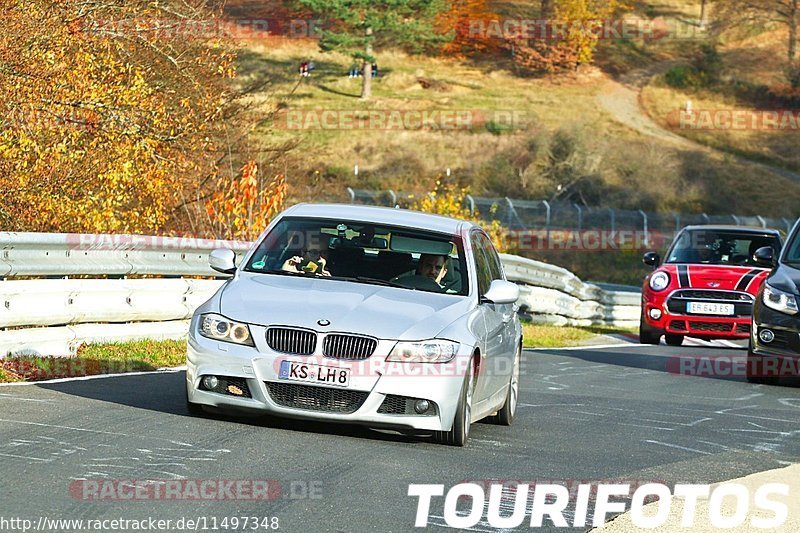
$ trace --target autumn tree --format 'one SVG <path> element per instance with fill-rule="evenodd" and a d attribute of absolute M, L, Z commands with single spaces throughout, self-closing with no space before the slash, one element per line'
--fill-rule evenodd
<path fill-rule="evenodd" d="M 226 179 L 220 180 L 216 193 L 204 204 L 216 238 L 255 240 L 273 218 L 283 210 L 287 191 L 285 176 L 278 174 L 268 181 L 260 178 L 258 165 L 253 161 L 249 161 L 240 169 L 241 175 L 233 180 Z"/>
<path fill-rule="evenodd" d="M 490 21 L 497 19 L 498 15 L 493 11 L 489 0 L 451 0 L 449 8 L 441 13 L 437 18 L 436 25 L 439 33 L 443 35 L 452 35 L 452 39 L 444 44 L 441 51 L 446 55 L 458 57 L 495 52 L 501 48 L 499 41 L 487 32 L 479 30 L 486 27 Z"/>
<path fill-rule="evenodd" d="M 108 0 L 100 4 L 80 0 L 5 0 L 0 19 L 0 227 L 12 230 L 126 232 L 205 232 L 203 201 L 212 195 L 218 183 L 236 163 L 231 155 L 249 151 L 245 143 L 247 124 L 238 125 L 243 109 L 237 102 L 239 91 L 233 89 L 235 50 L 203 1 Z"/>
<path fill-rule="evenodd" d="M 716 16 L 723 27 L 731 27 L 746 24 L 775 24 L 787 28 L 788 36 L 786 45 L 787 57 L 787 77 L 793 88 L 800 88 L 800 62 L 798 62 L 798 24 L 800 24 L 800 0 L 726 0 L 715 3 Z"/>
<path fill-rule="evenodd" d="M 578 65 L 591 63 L 604 26 L 627 6 L 621 0 L 542 0 L 540 7 L 541 21 L 537 34 L 528 39 L 517 40 L 511 45 L 516 65 L 527 70 L 553 72 L 565 69 L 575 69 Z"/>
<path fill-rule="evenodd" d="M 338 51 L 349 55 L 362 64 L 363 81 L 361 99 L 371 98 L 372 64 L 376 62 L 376 50 L 388 46 L 401 46 L 414 52 L 418 52 L 433 44 L 442 42 L 444 38 L 435 32 L 436 17 L 447 7 L 444 0 L 296 0 L 301 5 L 325 20 L 320 39 L 320 48 L 324 51 Z"/>

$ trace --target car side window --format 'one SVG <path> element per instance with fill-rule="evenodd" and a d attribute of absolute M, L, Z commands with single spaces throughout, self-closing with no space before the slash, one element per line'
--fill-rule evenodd
<path fill-rule="evenodd" d="M 503 280 L 503 268 L 499 257 L 490 239 L 486 235 L 481 233 L 479 236 L 479 240 L 481 241 L 483 250 L 486 256 L 492 280 Z"/>
<path fill-rule="evenodd" d="M 475 259 L 477 280 L 479 293 L 481 296 L 487 292 L 491 283 L 492 275 L 488 260 L 487 259 L 483 244 L 480 239 L 481 233 L 472 233 L 471 238 L 471 243 Z"/>

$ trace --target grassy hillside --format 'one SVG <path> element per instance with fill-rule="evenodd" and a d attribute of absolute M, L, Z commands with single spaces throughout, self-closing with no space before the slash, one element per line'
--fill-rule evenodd
<path fill-rule="evenodd" d="M 284 113 L 301 110 L 316 113 L 324 111 L 463 110 L 479 112 L 512 111 L 525 118 L 510 129 L 479 128 L 467 131 L 413 131 L 286 129 L 280 116 L 259 126 L 256 135 L 300 143 L 287 166 L 292 197 L 299 200 L 335 196 L 343 197 L 345 186 L 419 192 L 430 190 L 436 177 L 451 167 L 454 176 L 475 194 L 549 200 L 558 196 L 558 187 L 577 181 L 571 200 L 592 204 L 659 211 L 769 213 L 790 216 L 800 199 L 800 188 L 784 178 L 723 155 L 683 149 L 643 135 L 619 123 L 598 107 L 596 99 L 608 76 L 598 68 L 588 68 L 579 73 L 551 78 L 522 78 L 502 64 L 460 62 L 443 58 L 410 56 L 397 51 L 380 54 L 381 77 L 376 80 L 373 100 L 366 103 L 357 98 L 360 80 L 346 77 L 351 61 L 339 55 L 320 53 L 313 42 L 290 41 L 278 44 L 255 44 L 243 55 L 240 66 L 243 82 L 267 76 L 272 80 L 268 90 L 254 100 L 268 112 L 277 107 Z M 297 78 L 294 71 L 302 60 L 313 60 L 318 67 L 310 78 Z M 352 170 L 357 163 L 361 171 L 356 178 Z"/>
<path fill-rule="evenodd" d="M 563 199 L 587 204 L 663 211 L 757 214 L 793 216 L 800 197 L 799 183 L 739 157 L 788 168 L 797 167 L 796 135 L 755 132 L 676 132 L 720 151 L 695 149 L 644 134 L 599 107 L 596 99 L 614 83 L 640 71 L 645 79 L 661 66 L 691 62 L 708 38 L 690 25 L 699 15 L 699 3 L 688 0 L 635 1 L 631 18 L 664 18 L 680 21 L 683 36 L 601 42 L 594 66 L 558 76 L 535 78 L 518 76 L 507 56 L 462 60 L 442 57 L 412 56 L 397 51 L 379 52 L 380 77 L 374 81 L 374 99 L 366 103 L 358 98 L 361 79 L 346 76 L 352 60 L 341 55 L 320 52 L 313 40 L 253 41 L 241 54 L 239 68 L 241 83 L 266 82 L 265 89 L 253 97 L 253 102 L 266 117 L 253 134 L 271 143 L 280 140 L 297 147 L 282 164 L 288 176 L 292 200 L 345 197 L 346 186 L 414 192 L 430 191 L 434 180 L 450 167 L 457 181 L 479 195 L 537 199 Z M 762 34 L 728 42 L 720 52 L 727 69 L 738 71 L 736 92 L 730 84 L 694 90 L 670 88 L 659 75 L 645 88 L 640 102 L 656 123 L 666 126 L 666 118 L 692 98 L 696 106 L 715 108 L 745 104 L 741 80 L 753 85 L 766 79 L 765 72 L 777 72 L 777 37 L 756 48 Z M 512 125 L 490 124 L 460 131 L 287 128 L 286 114 L 354 111 L 379 113 L 439 110 L 459 110 L 492 116 L 496 111 L 510 111 L 522 118 Z M 507 17 L 536 18 L 538 2 L 494 1 L 495 10 Z M 298 78 L 297 67 L 304 59 L 318 66 L 309 78 Z"/>

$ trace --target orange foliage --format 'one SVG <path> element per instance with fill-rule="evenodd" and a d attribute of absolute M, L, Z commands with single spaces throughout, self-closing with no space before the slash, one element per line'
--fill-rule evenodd
<path fill-rule="evenodd" d="M 5 230 L 115 232 L 189 231 L 190 222 L 175 223 L 175 209 L 184 199 L 182 193 L 196 190 L 199 177 L 213 174 L 225 138 L 222 118 L 231 102 L 228 80 L 235 75 L 234 55 L 221 38 L 188 38 L 186 21 L 206 21 L 214 16 L 203 7 L 180 1 L 152 2 L 145 0 L 93 4 L 90 10 L 84 0 L 4 0 L 0 15 L 0 227 Z M 146 26 L 171 20 L 179 20 L 183 29 L 175 32 L 154 31 Z"/>
<path fill-rule="evenodd" d="M 284 175 L 279 175 L 266 185 L 258 178 L 258 166 L 254 161 L 248 161 L 241 169 L 241 176 L 227 183 L 223 180 L 219 181 L 218 190 L 205 205 L 207 214 L 215 231 L 215 236 L 219 238 L 254 240 L 266 227 L 271 220 L 284 209 L 287 187 Z"/>
<path fill-rule="evenodd" d="M 458 57 L 498 51 L 500 47 L 497 40 L 480 29 L 488 25 L 489 21 L 496 20 L 500 17 L 489 7 L 489 0 L 452 0 L 450 9 L 441 14 L 437 21 L 438 30 L 443 33 L 453 32 L 453 40 L 445 44 L 442 48 L 443 53 Z"/>

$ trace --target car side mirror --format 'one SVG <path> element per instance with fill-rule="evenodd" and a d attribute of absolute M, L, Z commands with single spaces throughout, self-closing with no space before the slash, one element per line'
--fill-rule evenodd
<path fill-rule="evenodd" d="M 517 302 L 520 293 L 519 288 L 517 285 L 511 282 L 503 280 L 493 280 L 487 292 L 482 296 L 481 300 L 484 302 L 488 302 L 498 304 L 511 304 Z"/>
<path fill-rule="evenodd" d="M 643 263 L 648 266 L 655 268 L 661 265 L 661 259 L 658 253 L 654 252 L 648 252 L 643 255 Z"/>
<path fill-rule="evenodd" d="M 214 249 L 209 255 L 209 264 L 212 269 L 223 274 L 234 274 L 236 271 L 236 267 L 235 262 L 236 256 L 234 251 L 229 249 Z"/>
<path fill-rule="evenodd" d="M 753 258 L 757 265 L 771 268 L 775 266 L 775 254 L 774 250 L 771 246 L 768 246 L 757 249 L 753 256 Z"/>

